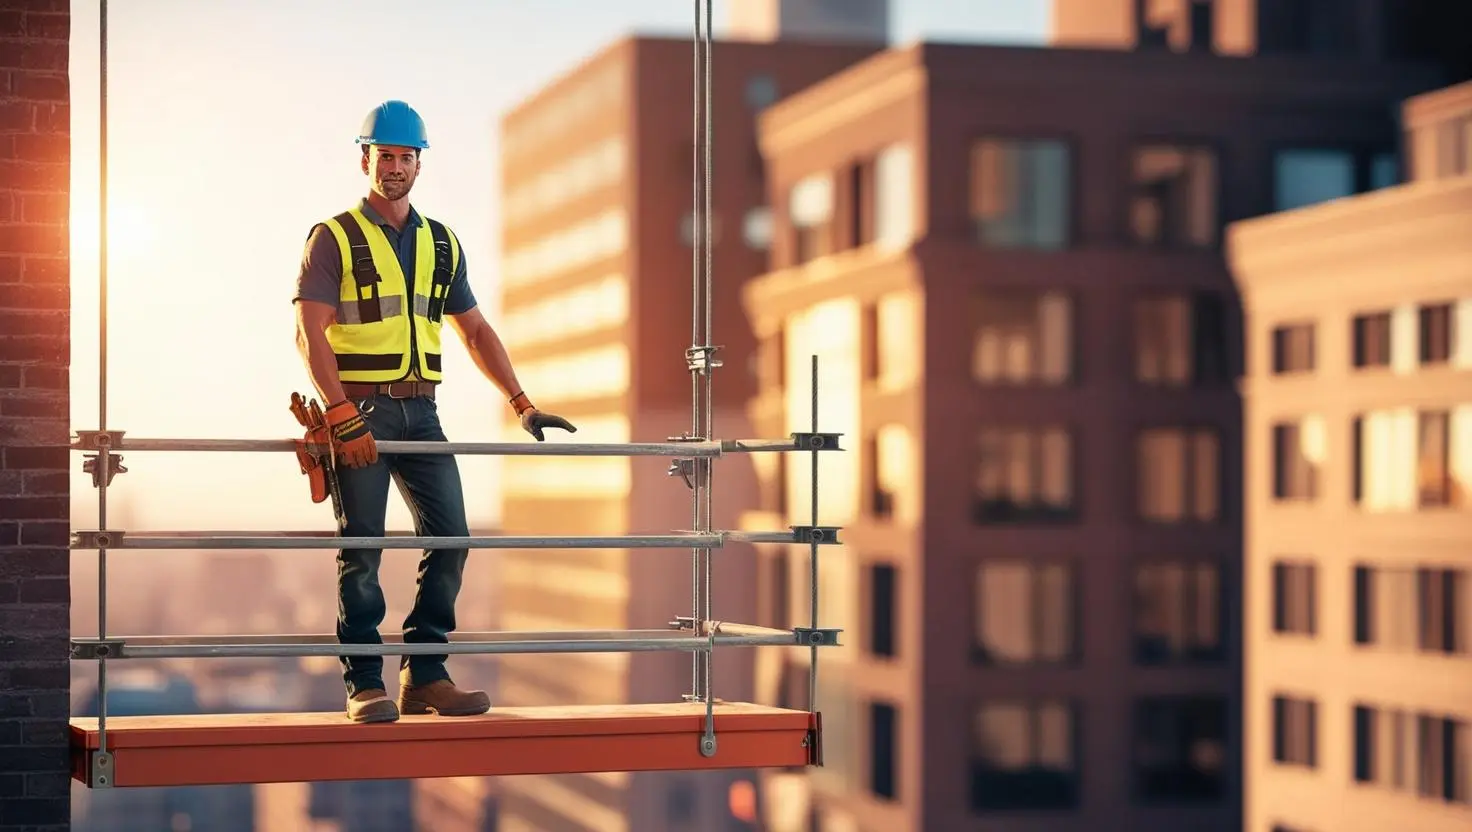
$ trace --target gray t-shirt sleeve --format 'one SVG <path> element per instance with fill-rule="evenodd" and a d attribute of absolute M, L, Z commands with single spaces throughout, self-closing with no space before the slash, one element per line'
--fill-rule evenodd
<path fill-rule="evenodd" d="M 455 315 L 467 312 L 477 305 L 477 301 L 469 284 L 466 253 L 463 246 L 455 235 L 455 239 L 459 252 L 459 259 L 448 293 L 444 310 L 445 314 Z"/>
<path fill-rule="evenodd" d="M 318 224 L 313 229 L 304 248 L 294 301 L 305 300 L 318 301 L 335 306 L 339 303 L 342 268 L 341 253 L 335 237 L 324 224 Z"/>

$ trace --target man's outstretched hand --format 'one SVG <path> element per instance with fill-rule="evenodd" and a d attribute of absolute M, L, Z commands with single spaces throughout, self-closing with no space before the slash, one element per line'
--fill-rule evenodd
<path fill-rule="evenodd" d="M 559 428 L 572 433 L 576 432 L 576 427 L 562 417 L 540 411 L 533 407 L 529 407 L 521 413 L 520 420 L 522 426 L 537 442 L 545 441 L 544 428 Z"/>

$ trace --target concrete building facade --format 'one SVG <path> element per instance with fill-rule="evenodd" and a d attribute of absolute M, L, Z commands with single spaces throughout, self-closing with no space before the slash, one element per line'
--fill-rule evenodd
<path fill-rule="evenodd" d="M 1411 99 L 1403 109 L 1411 182 L 1378 192 L 1239 223 L 1229 230 L 1229 256 L 1247 311 L 1248 375 L 1244 383 L 1246 434 L 1246 637 L 1245 708 L 1246 832 L 1366 832 L 1393 829 L 1442 832 L 1472 828 L 1472 498 L 1472 82 Z"/>
<path fill-rule="evenodd" d="M 846 647 L 819 652 L 827 766 L 807 776 L 775 773 L 765 778 L 769 832 L 1042 831 L 1117 829 L 1240 830 L 1241 520 L 1240 311 L 1220 247 L 1227 222 L 1396 181 L 1397 133 L 1385 104 L 1432 85 L 1429 72 L 1308 60 L 1279 64 L 1203 54 L 919 45 L 881 54 L 781 102 L 761 117 L 773 217 L 772 268 L 744 293 L 760 347 L 761 391 L 749 408 L 759 434 L 808 429 L 810 355 L 820 355 L 822 430 L 844 432 L 850 453 L 820 457 L 820 523 L 846 526 L 846 546 L 820 555 L 821 621 L 845 629 Z M 762 546 L 760 624 L 788 625 L 808 618 L 806 550 Z M 807 461 L 762 461 L 761 506 L 742 520 L 752 528 L 808 521 Z M 761 653 L 756 682 L 760 702 L 806 706 L 806 653 Z M 1349 182 L 1323 181 L 1319 151 L 1349 160 Z"/>
<path fill-rule="evenodd" d="M 503 336 L 531 400 L 577 424 L 579 441 L 660 441 L 691 432 L 691 384 L 683 353 L 691 345 L 693 206 L 692 47 L 689 40 L 636 37 L 613 44 L 508 113 L 503 120 Z M 740 304 L 740 285 L 765 269 L 770 228 L 763 163 L 755 141 L 755 115 L 773 102 L 878 50 L 878 44 L 720 42 L 713 91 L 714 338 L 725 366 L 715 373 L 716 434 L 727 438 L 755 436 L 742 408 L 755 393 L 754 342 Z M 535 551 L 500 553 L 498 629 L 526 630 L 663 628 L 674 616 L 691 614 L 691 553 L 677 550 Z M 633 534 L 691 528 L 691 493 L 661 458 L 506 458 L 503 523 L 508 534 Z M 501 783 L 500 830 L 743 830 L 729 807 L 728 790 L 753 773 L 730 772 L 515 778 Z M 522 705 L 677 701 L 692 688 L 692 658 L 684 653 L 507 656 L 501 663 L 496 704 Z M 731 545 L 714 555 L 714 614 L 725 621 L 751 621 L 755 616 L 754 554 Z M 750 460 L 729 457 L 716 464 L 714 525 L 733 529 L 740 509 L 756 501 Z M 715 658 L 715 695 L 736 701 L 751 697 L 752 654 L 737 650 Z"/>

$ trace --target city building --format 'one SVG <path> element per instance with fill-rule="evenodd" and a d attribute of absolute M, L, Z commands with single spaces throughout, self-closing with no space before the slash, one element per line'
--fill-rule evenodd
<path fill-rule="evenodd" d="M 1412 98 L 1402 110 L 1410 181 L 1396 187 L 1235 224 L 1228 230 L 1228 256 L 1246 308 L 1245 450 L 1246 522 L 1245 811 L 1247 832 L 1366 832 L 1395 829 L 1442 832 L 1472 828 L 1472 496 L 1472 82 Z M 1347 157 L 1324 154 L 1318 162 L 1326 177 L 1347 184 Z"/>
<path fill-rule="evenodd" d="M 1389 104 L 1442 83 L 1430 69 L 1306 56 L 1272 61 L 1166 50 L 1011 48 L 920 43 L 876 56 L 782 100 L 759 119 L 772 216 L 771 269 L 743 291 L 759 347 L 760 391 L 748 408 L 758 435 L 809 429 L 811 355 L 820 356 L 821 430 L 843 432 L 848 453 L 820 456 L 819 523 L 843 526 L 846 545 L 820 554 L 820 622 L 845 629 L 845 647 L 821 650 L 817 703 L 825 724 L 824 769 L 762 775 L 768 832 L 873 832 L 1149 829 L 1241 830 L 1241 477 L 1241 314 L 1220 244 L 1227 222 L 1397 182 L 1398 134 Z M 808 622 L 808 556 L 802 546 L 759 546 L 759 625 Z M 761 506 L 741 521 L 752 529 L 809 521 L 808 461 L 758 458 Z M 807 706 L 805 651 L 759 653 L 757 701 Z"/>
<path fill-rule="evenodd" d="M 836 40 L 884 43 L 889 41 L 891 2 L 887 0 L 742 0 L 728 4 L 726 37 L 736 40 Z"/>
<path fill-rule="evenodd" d="M 692 46 L 690 40 L 632 37 L 612 44 L 505 115 L 502 127 L 502 334 L 524 388 L 536 405 L 574 421 L 579 441 L 657 441 L 691 432 L 691 384 L 683 355 L 691 344 L 693 205 Z M 725 366 L 715 372 L 716 436 L 752 437 L 743 404 L 755 393 L 754 342 L 739 299 L 742 281 L 765 270 L 770 232 L 762 161 L 755 140 L 755 115 L 771 103 L 879 50 L 882 44 L 793 42 L 718 42 L 713 77 L 713 337 Z M 675 616 L 691 614 L 691 553 L 675 550 L 498 551 L 496 629 L 532 631 L 665 628 Z M 528 457 L 503 460 L 505 533 L 548 535 L 660 533 L 692 527 L 690 491 L 665 459 Z M 672 830 L 734 829 L 728 791 L 754 778 L 749 771 L 692 775 L 653 773 L 504 779 L 497 810 L 501 832 L 535 829 Z M 501 657 L 495 703 L 504 706 L 677 701 L 692 689 L 692 657 L 674 653 L 524 655 Z M 714 556 L 714 616 L 726 621 L 750 621 L 755 615 L 754 554 L 730 545 Z M 751 461 L 729 457 L 716 463 L 714 526 L 729 529 L 755 498 Z M 713 675 L 716 696 L 737 701 L 751 697 L 752 653 L 745 649 L 715 656 Z M 523 435 L 508 411 L 505 436 Z"/>
<path fill-rule="evenodd" d="M 1410 60 L 1433 62 L 1447 71 L 1449 82 L 1472 78 L 1472 49 L 1468 48 L 1467 32 L 1472 29 L 1472 4 L 1437 0 L 1179 0 L 1053 0 L 1052 44 L 1074 48 L 1159 49 L 1212 52 L 1224 55 L 1278 58 L 1303 55 L 1388 64 Z"/>

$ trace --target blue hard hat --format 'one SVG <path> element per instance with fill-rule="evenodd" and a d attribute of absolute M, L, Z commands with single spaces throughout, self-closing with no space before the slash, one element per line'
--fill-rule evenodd
<path fill-rule="evenodd" d="M 404 101 L 390 100 L 384 102 L 368 113 L 363 122 L 357 143 L 368 145 L 378 144 L 410 147 L 422 149 L 429 147 L 425 125 L 419 114 Z"/>

